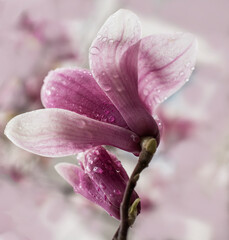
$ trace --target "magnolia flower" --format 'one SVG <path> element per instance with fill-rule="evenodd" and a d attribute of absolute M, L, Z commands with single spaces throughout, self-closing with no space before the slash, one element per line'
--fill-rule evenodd
<path fill-rule="evenodd" d="M 126 172 L 122 166 L 120 161 L 113 155 L 104 149 L 104 148 L 100 146 L 89 150 L 85 152 L 81 163 L 81 168 L 75 165 L 67 163 L 61 163 L 56 165 L 56 169 L 59 174 L 73 187 L 75 192 L 80 194 L 89 200 L 97 204 L 102 207 L 112 216 L 118 219 L 120 218 L 120 207 L 127 182 L 129 178 Z M 132 204 L 138 196 L 135 191 L 132 196 L 131 202 Z M 140 212 L 140 207 L 138 209 Z"/>
<path fill-rule="evenodd" d="M 147 136 L 153 136 L 159 143 L 159 132 L 158 125 L 152 116 L 155 112 L 157 105 L 164 100 L 182 86 L 188 79 L 192 71 L 196 56 L 197 43 L 192 35 L 179 33 L 175 34 L 155 35 L 141 38 L 141 27 L 137 16 L 127 10 L 119 10 L 108 19 L 99 31 L 98 35 L 91 45 L 89 58 L 91 71 L 78 69 L 59 69 L 49 73 L 44 82 L 41 95 L 42 101 L 46 109 L 34 111 L 17 116 L 8 123 L 5 133 L 11 141 L 20 147 L 36 154 L 51 157 L 57 157 L 75 154 L 99 145 L 110 145 L 138 154 L 140 150 L 140 138 Z"/>

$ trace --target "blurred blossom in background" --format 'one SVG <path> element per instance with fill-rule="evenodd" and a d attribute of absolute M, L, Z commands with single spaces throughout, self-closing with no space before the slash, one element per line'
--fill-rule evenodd
<path fill-rule="evenodd" d="M 162 141 L 154 161 L 142 176 L 137 187 L 137 191 L 142 199 L 142 211 L 130 233 L 130 240 L 229 240 L 228 184 L 229 178 L 229 103 L 229 19 L 228 14 L 229 0 L 169 0 L 70 0 L 0 0 L 0 195 L 0 240 L 64 240 L 111 239 L 118 225 L 118 221 L 110 217 L 102 210 L 76 194 L 56 173 L 53 166 L 59 161 L 78 163 L 76 156 L 54 160 L 33 155 L 14 146 L 3 134 L 6 124 L 14 115 L 41 108 L 40 91 L 44 78 L 50 70 L 65 66 L 75 66 L 88 68 L 88 49 L 97 32 L 107 17 L 120 8 L 130 9 L 138 15 L 142 24 L 143 36 L 155 33 L 191 32 L 198 37 L 199 51 L 196 68 L 189 82 L 176 94 L 162 104 L 157 113 L 164 126 Z M 109 147 L 122 161 L 129 174 L 136 163 L 136 158 L 128 153 Z"/>

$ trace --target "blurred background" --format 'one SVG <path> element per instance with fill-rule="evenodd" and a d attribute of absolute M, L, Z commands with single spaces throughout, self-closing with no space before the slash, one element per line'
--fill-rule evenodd
<path fill-rule="evenodd" d="M 161 143 L 155 159 L 141 177 L 136 190 L 142 198 L 142 211 L 130 232 L 130 240 L 229 240 L 229 193 L 228 189 L 229 173 L 229 64 L 229 0 L 223 0 L 54 0 L 0 0 L 0 240 L 102 240 L 111 239 L 118 225 L 118 221 L 114 220 L 102 210 L 73 192 L 70 186 L 61 179 L 54 169 L 55 164 L 62 161 L 77 163 L 75 156 L 62 159 L 50 159 L 37 156 L 24 151 L 13 145 L 3 134 L 6 123 L 14 116 L 21 113 L 41 108 L 40 89 L 44 78 L 51 69 L 66 66 L 76 66 L 88 68 L 88 49 L 97 32 L 107 17 L 120 8 L 126 8 L 135 12 L 141 20 L 144 36 L 156 33 L 192 32 L 199 40 L 199 52 L 196 67 L 189 82 L 175 95 L 165 101 L 158 110 L 158 114 L 164 125 L 164 132 Z M 130 154 L 111 148 L 123 163 L 130 174 L 136 162 L 136 158 Z"/>

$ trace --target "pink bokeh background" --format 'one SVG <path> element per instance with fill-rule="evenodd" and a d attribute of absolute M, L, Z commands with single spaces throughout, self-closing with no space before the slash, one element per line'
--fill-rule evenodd
<path fill-rule="evenodd" d="M 86 240 L 91 239 L 100 240 L 111 239 L 118 225 L 118 221 L 114 220 L 101 209 L 74 193 L 67 183 L 62 180 L 54 170 L 54 165 L 61 161 L 77 163 L 75 156 L 62 159 L 49 159 L 30 154 L 14 146 L 3 134 L 6 123 L 15 115 L 42 107 L 40 100 L 40 88 L 44 78 L 50 70 L 64 66 L 88 67 L 88 49 L 97 32 L 107 17 L 120 8 L 126 8 L 135 12 L 141 20 L 144 35 L 166 32 L 191 32 L 197 37 L 199 44 L 199 52 L 195 70 L 190 80 L 177 94 L 166 100 L 158 110 L 158 115 L 164 124 L 162 141 L 155 159 L 141 177 L 137 190 L 142 199 L 143 210 L 130 232 L 130 239 L 155 240 L 229 240 L 228 226 L 229 222 L 228 200 L 229 162 L 229 114 L 228 110 L 229 96 L 229 18 L 228 14 L 229 0 L 192 0 L 141 0 L 72 0 L 0 0 L 0 240 L 71 240 L 75 239 Z M 120 150 L 110 148 L 123 163 L 129 174 L 137 161 L 135 157 Z"/>

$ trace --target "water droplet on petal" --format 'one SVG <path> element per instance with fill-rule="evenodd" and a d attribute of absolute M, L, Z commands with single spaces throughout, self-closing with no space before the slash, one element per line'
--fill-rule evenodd
<path fill-rule="evenodd" d="M 88 166 L 87 164 L 86 169 L 87 172 L 91 172 L 91 169 L 89 165 Z"/>
<path fill-rule="evenodd" d="M 143 93 L 146 97 L 149 93 L 150 92 L 146 89 L 145 90 L 144 88 Z"/>
<path fill-rule="evenodd" d="M 90 54 L 95 55 L 99 54 L 100 52 L 99 48 L 95 47 L 91 47 L 90 50 Z"/>
<path fill-rule="evenodd" d="M 78 107 L 78 112 L 81 113 L 82 113 L 83 107 L 81 106 Z M 72 105 L 75 106 L 75 104 Z"/>
<path fill-rule="evenodd" d="M 78 193 L 78 188 L 74 187 L 73 189 L 75 193 Z M 80 186 L 79 184 L 79 188 L 82 188 L 81 184 Z"/>
<path fill-rule="evenodd" d="M 183 70 L 182 72 L 179 73 L 180 76 L 183 76 L 184 74 Z"/>
<path fill-rule="evenodd" d="M 139 143 L 139 139 L 140 140 L 138 136 L 134 134 L 133 134 L 130 136 L 133 141 L 137 143 L 138 141 Z"/>
<path fill-rule="evenodd" d="M 156 103 L 160 103 L 161 101 L 162 100 L 158 97 L 160 96 L 154 96 L 154 100 Z"/>
<path fill-rule="evenodd" d="M 121 163 L 122 162 L 118 160 L 117 162 L 116 160 L 116 164 L 118 167 L 122 167 Z"/>
<path fill-rule="evenodd" d="M 105 184 L 101 183 L 100 185 L 101 189 L 105 190 L 106 188 Z"/>
<path fill-rule="evenodd" d="M 124 88 L 122 87 L 117 87 L 117 91 L 120 92 L 124 91 Z"/>
<path fill-rule="evenodd" d="M 162 130 L 163 126 L 161 120 L 160 119 L 156 119 L 156 120 L 159 130 Z"/>
<path fill-rule="evenodd" d="M 114 78 L 118 78 L 120 76 L 118 74 L 114 74 L 113 77 Z"/>
<path fill-rule="evenodd" d="M 105 110 L 105 114 L 109 114 L 111 112 L 109 110 Z"/>
<path fill-rule="evenodd" d="M 97 148 L 94 152 L 94 154 L 99 155 L 100 155 L 100 152 Z"/>
<path fill-rule="evenodd" d="M 111 90 L 111 88 L 110 84 L 103 83 L 101 86 L 104 91 L 107 92 Z"/>
<path fill-rule="evenodd" d="M 115 121 L 115 117 L 113 116 L 109 116 L 108 119 L 109 122 L 112 123 Z"/>
<path fill-rule="evenodd" d="M 195 70 L 195 67 L 192 67 L 191 69 L 192 71 Z"/>
<path fill-rule="evenodd" d="M 79 128 L 83 128 L 86 124 L 87 123 L 83 120 L 79 120 L 77 123 L 77 125 Z"/>
<path fill-rule="evenodd" d="M 121 195 L 121 191 L 117 189 L 116 189 L 113 191 L 115 195 Z"/>
<path fill-rule="evenodd" d="M 104 172 L 103 171 L 102 169 L 98 167 L 94 167 L 93 170 L 95 172 L 100 174 Z"/>
<path fill-rule="evenodd" d="M 46 93 L 49 97 L 51 95 L 51 91 L 47 89 L 46 92 Z"/>
<path fill-rule="evenodd" d="M 107 40 L 106 36 L 105 38 L 104 36 L 102 39 L 103 42 L 106 42 Z"/>

